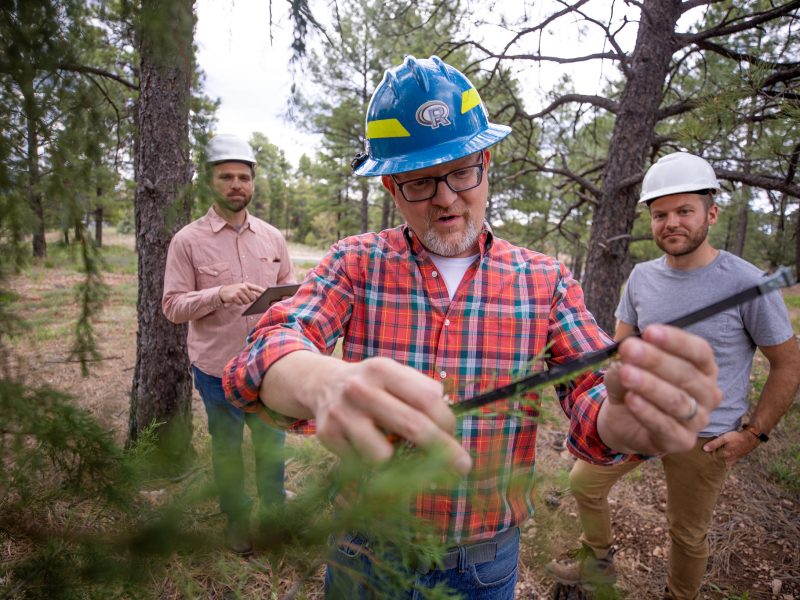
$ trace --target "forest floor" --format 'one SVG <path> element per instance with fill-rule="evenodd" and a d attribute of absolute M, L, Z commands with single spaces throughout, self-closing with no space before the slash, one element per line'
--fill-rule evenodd
<path fill-rule="evenodd" d="M 732 468 L 716 511 L 710 537 L 712 550 L 701 598 L 800 600 L 800 408 L 796 401 L 767 443 Z M 127 428 L 130 390 L 136 355 L 136 288 L 135 255 L 131 269 L 131 237 L 108 235 L 105 241 L 110 271 L 104 278 L 112 291 L 96 323 L 101 359 L 92 365 L 90 376 L 82 378 L 79 365 L 68 360 L 71 329 L 77 310 L 67 298 L 82 275 L 62 264 L 31 267 L 10 282 L 31 328 L 17 346 L 31 379 L 68 392 L 123 442 Z M 658 461 L 652 461 L 625 477 L 611 492 L 613 520 L 619 548 L 616 558 L 619 575 L 617 587 L 622 597 L 633 599 L 662 597 L 667 549 L 664 478 Z M 536 516 L 524 526 L 517 598 L 549 598 L 554 584 L 544 574 L 544 564 L 575 546 L 578 533 L 574 501 L 566 491 L 566 477 L 574 459 L 560 446 L 566 422 L 563 418 L 542 423 L 539 430 L 536 468 L 539 479 Z M 153 582 L 152 598 L 207 597 L 278 598 L 290 587 L 293 573 L 267 573 L 258 555 L 248 561 L 221 552 L 199 561 L 175 556 L 164 581 Z M 205 477 L 210 477 L 204 407 L 195 393 L 193 407 L 195 431 L 194 442 Z M 785 291 L 795 330 L 800 332 L 800 285 Z M 318 572 L 303 588 L 298 597 L 321 598 L 321 578 Z M 5 540 L 0 546 L 0 562 L 17 558 L 24 549 Z M 758 353 L 753 376 L 754 388 L 763 384 L 766 360 Z M 307 252 L 299 271 L 305 271 L 320 253 L 311 249 L 294 248 L 297 253 Z M 287 488 L 291 490 L 303 474 L 287 469 Z"/>

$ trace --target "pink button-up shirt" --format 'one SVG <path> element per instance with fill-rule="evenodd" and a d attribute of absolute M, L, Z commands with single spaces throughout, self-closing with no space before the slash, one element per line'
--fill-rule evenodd
<path fill-rule="evenodd" d="M 243 348 L 248 333 L 257 323 L 261 315 L 241 316 L 247 306 L 223 303 L 218 294 L 222 286 L 234 283 L 250 282 L 265 287 L 295 282 L 294 272 L 285 240 L 279 230 L 248 213 L 245 222 L 238 231 L 217 214 L 212 206 L 204 216 L 181 229 L 172 239 L 167 256 L 162 306 L 165 316 L 174 323 L 188 322 L 188 351 L 190 362 L 202 371 L 210 375 L 221 377 L 225 364 Z"/>

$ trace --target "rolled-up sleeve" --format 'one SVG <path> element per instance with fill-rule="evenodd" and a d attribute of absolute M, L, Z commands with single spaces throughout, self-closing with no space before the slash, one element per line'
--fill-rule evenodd
<path fill-rule="evenodd" d="M 568 383 L 556 385 L 556 391 L 563 410 L 570 420 L 567 446 L 572 454 L 586 461 L 597 464 L 613 464 L 630 459 L 629 455 L 618 453 L 607 446 L 600 437 L 597 427 L 597 419 L 601 406 L 608 395 L 603 380 L 605 370 L 597 369 L 583 374 Z M 577 359 L 587 353 L 601 349 L 613 343 L 612 339 L 600 328 L 585 305 L 582 289 L 562 265 L 555 287 L 551 309 L 549 338 L 551 342 L 552 363 L 558 364 Z"/>
<path fill-rule="evenodd" d="M 246 347 L 226 365 L 223 376 L 223 385 L 228 401 L 247 412 L 261 412 L 263 405 L 259 398 L 259 391 L 264 377 L 271 365 L 290 353 L 302 350 L 330 354 L 341 336 L 351 313 L 352 287 L 342 268 L 343 253 L 333 251 L 311 272 L 295 295 L 271 306 L 248 337 Z"/>

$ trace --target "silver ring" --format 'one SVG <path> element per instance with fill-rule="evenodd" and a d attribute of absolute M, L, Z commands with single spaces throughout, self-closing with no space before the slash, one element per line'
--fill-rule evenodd
<path fill-rule="evenodd" d="M 679 417 L 679 419 L 686 422 L 690 421 L 694 418 L 697 413 L 698 409 L 698 403 L 694 397 L 688 396 L 691 403 L 691 408 L 688 415 Z"/>

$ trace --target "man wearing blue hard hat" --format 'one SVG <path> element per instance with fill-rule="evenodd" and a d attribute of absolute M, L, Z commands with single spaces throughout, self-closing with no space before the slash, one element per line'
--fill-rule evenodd
<path fill-rule="evenodd" d="M 372 544 L 369 531 L 342 535 L 331 557 L 325 583 L 328 598 L 411 597 L 440 584 L 467 598 L 513 598 L 519 552 L 519 525 L 533 513 L 533 476 L 539 397 L 533 391 L 456 419 L 450 406 L 538 369 L 566 362 L 611 344 L 584 305 L 582 290 L 567 269 L 553 258 L 515 245 L 495 236 L 485 220 L 491 147 L 510 133 L 510 128 L 490 123 L 478 91 L 462 73 L 439 59 L 406 58 L 402 64 L 387 71 L 372 98 L 366 116 L 367 149 L 352 164 L 357 175 L 379 176 L 406 221 L 401 227 L 349 237 L 336 243 L 291 300 L 271 308 L 251 334 L 249 345 L 226 366 L 224 382 L 229 401 L 247 411 L 260 411 L 278 425 L 314 418 L 318 439 L 337 455 L 384 462 L 395 452 L 387 433 L 406 439 L 418 448 L 442 448 L 459 480 L 446 490 L 421 483 L 413 507 L 416 516 L 434 526 L 448 548 L 441 560 L 406 564 Z M 600 464 L 614 464 L 634 453 L 653 454 L 688 449 L 720 399 L 713 356 L 707 342 L 674 328 L 655 326 L 621 345 L 619 366 L 607 371 L 589 371 L 555 387 L 562 407 L 570 419 L 569 446 L 575 455 Z M 405 573 L 408 590 L 386 589 L 384 566 L 388 560 Z M 342 359 L 330 355 L 341 337 Z"/>

